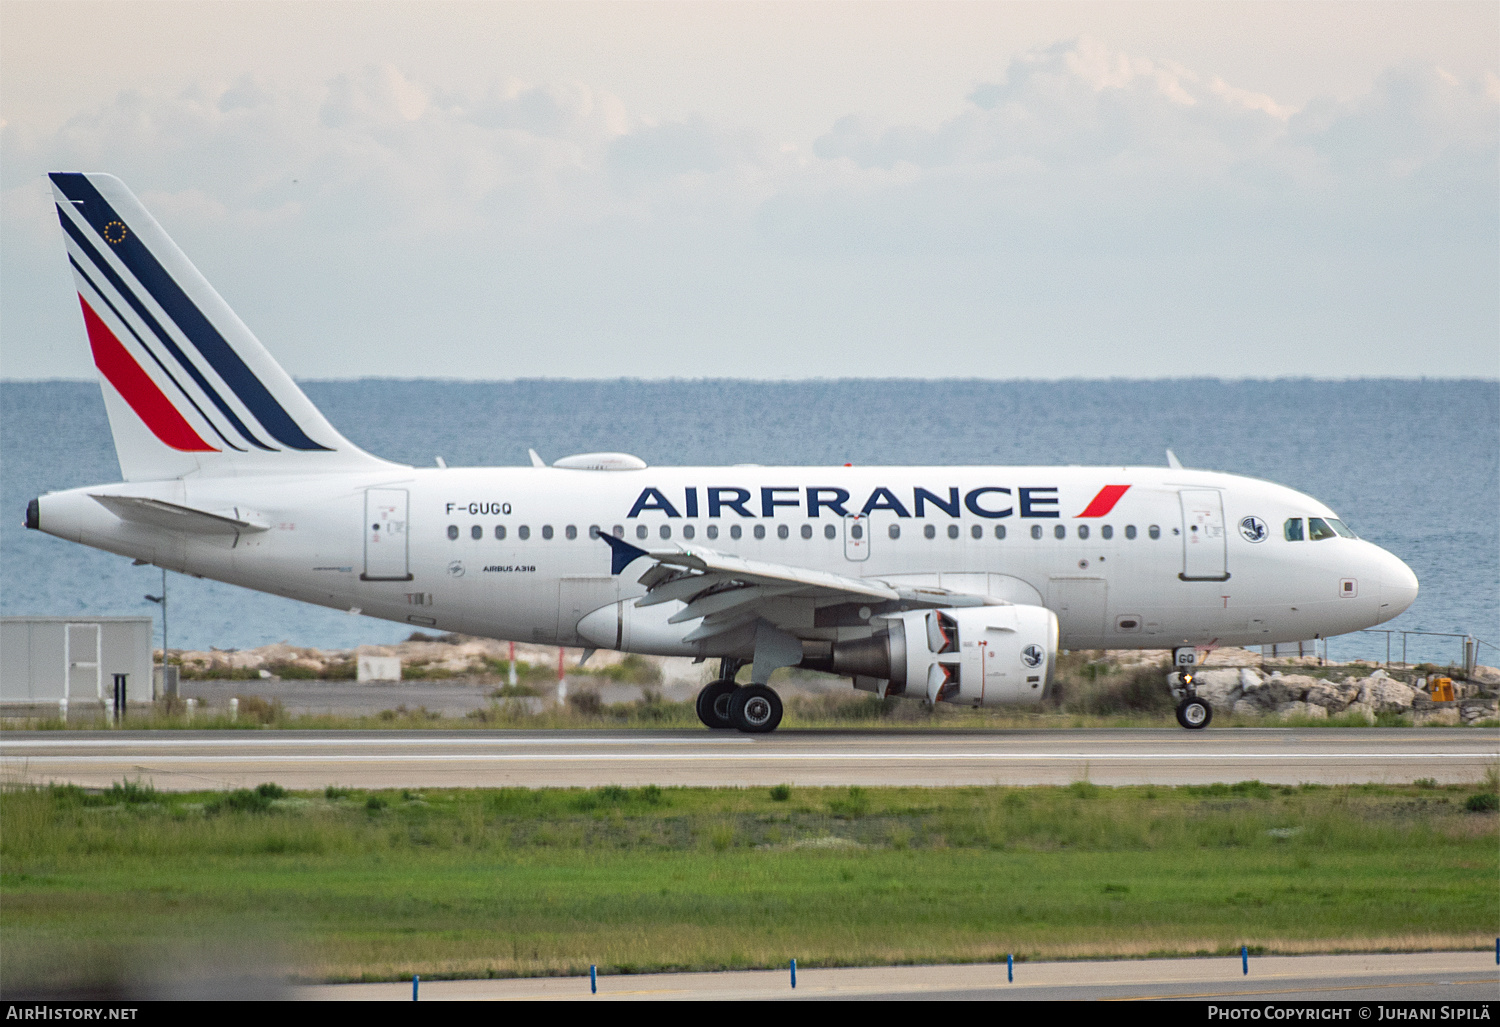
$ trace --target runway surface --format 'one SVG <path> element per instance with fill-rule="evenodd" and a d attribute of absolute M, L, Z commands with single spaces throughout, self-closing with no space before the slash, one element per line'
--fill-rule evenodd
<path fill-rule="evenodd" d="M 767 736 L 693 730 L 670 732 L 459 731 L 313 732 L 296 731 L 6 732 L 0 736 L 0 777 L 9 782 L 69 782 L 99 788 L 129 777 L 168 790 L 240 787 L 270 781 L 292 789 L 320 789 L 331 784 L 360 788 L 643 785 L 914 785 L 1065 784 L 1085 778 L 1100 785 L 1229 783 L 1252 779 L 1279 784 L 1407 783 L 1428 777 L 1439 783 L 1475 783 L 1500 760 L 1500 732 L 1487 729 L 1356 729 L 1088 730 L 961 732 L 783 732 Z"/>
<path fill-rule="evenodd" d="M 591 994 L 588 977 L 423 982 L 419 986 L 419 1000 L 539 1000 L 968 999 L 1011 1000 L 1174 999 L 1291 1003 L 1301 1001 L 1349 1003 L 1351 1021 L 1360 1020 L 1359 1007 L 1368 1006 L 1372 1023 L 1381 1017 L 1376 1005 L 1430 1001 L 1495 1001 L 1500 995 L 1500 971 L 1492 951 L 1250 958 L 1248 976 L 1238 958 L 1032 963 L 1015 964 L 1014 981 L 1008 983 L 1006 964 L 879 967 L 839 969 L 798 969 L 796 990 L 791 987 L 789 970 L 599 977 L 597 994 Z M 315 1000 L 411 1001 L 411 983 L 330 985 L 294 989 L 288 997 Z"/>

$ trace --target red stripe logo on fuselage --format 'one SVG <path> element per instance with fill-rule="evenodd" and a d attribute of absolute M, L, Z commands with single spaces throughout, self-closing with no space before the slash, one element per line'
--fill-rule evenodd
<path fill-rule="evenodd" d="M 1130 485 L 1105 485 L 1082 512 L 1076 516 L 1080 518 L 1096 518 L 1108 515 L 1130 487 Z"/>
<path fill-rule="evenodd" d="M 80 299 L 92 352 L 98 369 L 158 439 L 169 447 L 181 451 L 219 452 L 198 435 L 80 294 Z"/>

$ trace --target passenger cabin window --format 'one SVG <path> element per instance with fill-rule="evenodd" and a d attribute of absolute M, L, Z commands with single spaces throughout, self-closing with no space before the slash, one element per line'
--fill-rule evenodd
<path fill-rule="evenodd" d="M 456 540 L 459 536 L 459 528 L 455 525 L 450 525 L 447 530 L 447 535 L 450 540 Z"/>
<path fill-rule="evenodd" d="M 660 539 L 667 540 L 671 538 L 671 529 L 670 525 L 662 524 L 659 529 Z"/>
<path fill-rule="evenodd" d="M 924 537 L 928 539 L 934 539 L 936 536 L 936 532 L 935 525 L 928 525 L 924 526 Z"/>
<path fill-rule="evenodd" d="M 621 525 L 615 525 L 612 530 L 613 536 L 617 538 L 624 538 L 624 527 Z"/>
<path fill-rule="evenodd" d="M 1133 525 L 1127 525 L 1124 530 L 1124 533 L 1127 540 L 1134 540 L 1137 536 L 1137 528 Z"/>
<path fill-rule="evenodd" d="M 1039 525 L 1032 525 L 1031 530 L 1031 537 L 1034 539 L 1041 539 L 1043 534 L 1042 527 Z"/>
<path fill-rule="evenodd" d="M 530 530 L 528 525 L 522 525 L 518 527 L 517 533 L 519 540 L 527 540 L 530 536 Z"/>
<path fill-rule="evenodd" d="M 1308 534 L 1310 540 L 1317 541 L 1337 537 L 1335 532 L 1325 519 L 1313 517 L 1308 519 Z"/>
<path fill-rule="evenodd" d="M 706 528 L 706 535 L 710 540 L 717 539 L 719 534 L 719 529 L 717 525 L 708 525 Z"/>
<path fill-rule="evenodd" d="M 645 525 L 638 525 L 636 531 L 637 540 L 644 540 L 648 537 L 649 531 L 648 527 Z"/>
<path fill-rule="evenodd" d="M 1002 540 L 1006 538 L 1006 527 L 1003 525 L 996 525 L 994 531 L 995 538 L 998 540 Z"/>
<path fill-rule="evenodd" d="M 544 525 L 541 530 L 541 533 L 544 540 L 550 540 L 553 538 L 554 532 L 551 525 Z"/>
<path fill-rule="evenodd" d="M 494 536 L 497 541 L 501 541 L 505 540 L 507 532 L 505 525 L 496 525 L 494 529 Z"/>
<path fill-rule="evenodd" d="M 890 524 L 888 531 L 888 535 L 890 539 L 895 540 L 899 539 L 901 533 L 899 524 Z"/>
<path fill-rule="evenodd" d="M 1054 538 L 1061 540 L 1066 537 L 1066 530 L 1065 526 L 1059 524 L 1054 527 Z"/>
<path fill-rule="evenodd" d="M 688 525 L 684 525 L 682 531 L 684 539 L 691 540 L 695 537 L 695 527 L 690 524 Z"/>
<path fill-rule="evenodd" d="M 1148 534 L 1151 539 L 1156 540 L 1160 538 L 1161 532 L 1159 526 L 1155 525 L 1151 525 L 1148 529 Z"/>
<path fill-rule="evenodd" d="M 1304 541 L 1303 522 L 1301 518 L 1289 518 L 1284 525 L 1284 538 L 1288 541 Z"/>
<path fill-rule="evenodd" d="M 788 538 L 790 533 L 788 526 L 783 524 L 777 527 L 777 534 L 778 538 L 784 540 Z"/>
<path fill-rule="evenodd" d="M 1113 535 L 1113 527 L 1110 525 L 1103 525 L 1101 528 L 1101 535 L 1103 539 L 1108 540 L 1112 539 Z"/>
<path fill-rule="evenodd" d="M 588 530 L 588 535 L 589 539 L 594 540 L 598 539 L 601 535 L 601 528 L 597 525 L 591 525 Z"/>
<path fill-rule="evenodd" d="M 576 540 L 578 532 L 576 526 L 572 525 L 565 526 L 565 537 L 569 540 Z"/>
<path fill-rule="evenodd" d="M 483 536 L 483 527 L 477 524 L 472 526 L 470 534 L 472 539 L 476 541 L 481 540 Z"/>
<path fill-rule="evenodd" d="M 1081 540 L 1085 540 L 1089 538 L 1090 534 L 1090 530 L 1088 525 L 1079 525 L 1077 530 L 1078 538 Z"/>
<path fill-rule="evenodd" d="M 730 537 L 734 540 L 739 540 L 742 536 L 742 528 L 738 525 L 732 525 L 730 528 Z"/>
<path fill-rule="evenodd" d="M 982 539 L 983 535 L 983 530 L 982 525 L 976 524 L 971 527 L 971 537 L 976 540 Z"/>
<path fill-rule="evenodd" d="M 803 539 L 811 539 L 813 535 L 813 531 L 812 526 L 808 524 L 805 524 L 801 526 L 800 532 Z"/>
<path fill-rule="evenodd" d="M 758 524 L 754 526 L 753 533 L 756 540 L 763 540 L 766 535 L 766 530 L 764 525 Z"/>
<path fill-rule="evenodd" d="M 947 532 L 949 539 L 957 539 L 960 533 L 958 525 L 949 525 Z"/>
<path fill-rule="evenodd" d="M 830 524 L 824 526 L 824 535 L 825 539 L 831 540 L 835 539 L 837 533 L 834 525 Z"/>

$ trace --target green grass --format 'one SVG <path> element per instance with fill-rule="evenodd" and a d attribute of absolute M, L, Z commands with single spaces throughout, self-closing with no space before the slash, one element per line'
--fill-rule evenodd
<path fill-rule="evenodd" d="M 793 955 L 806 966 L 1078 957 L 1234 952 L 1242 944 L 1267 952 L 1477 947 L 1492 944 L 1500 921 L 1500 817 L 1471 788 L 1226 786 L 1105 788 L 1083 782 L 1064 788 L 960 788 L 474 790 L 281 792 L 273 787 L 227 793 L 168 794 L 129 784 L 96 795 L 71 787 L 0 792 L 0 932 L 0 975 L 12 982 L 67 966 L 82 974 L 106 952 L 185 944 L 263 948 L 304 978 L 334 980 L 580 973 L 592 963 L 609 972 L 777 966 Z"/>

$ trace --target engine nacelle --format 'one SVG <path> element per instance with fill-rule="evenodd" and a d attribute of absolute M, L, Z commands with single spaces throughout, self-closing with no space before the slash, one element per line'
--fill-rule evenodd
<path fill-rule="evenodd" d="M 887 618 L 889 628 L 866 639 L 833 644 L 830 663 L 832 672 L 854 676 L 857 685 L 885 695 L 900 695 L 976 705 L 996 705 L 1040 702 L 1050 691 L 1059 631 L 1056 616 L 1046 608 L 1026 604 L 907 612 Z M 883 689 L 875 678 L 888 682 Z"/>

